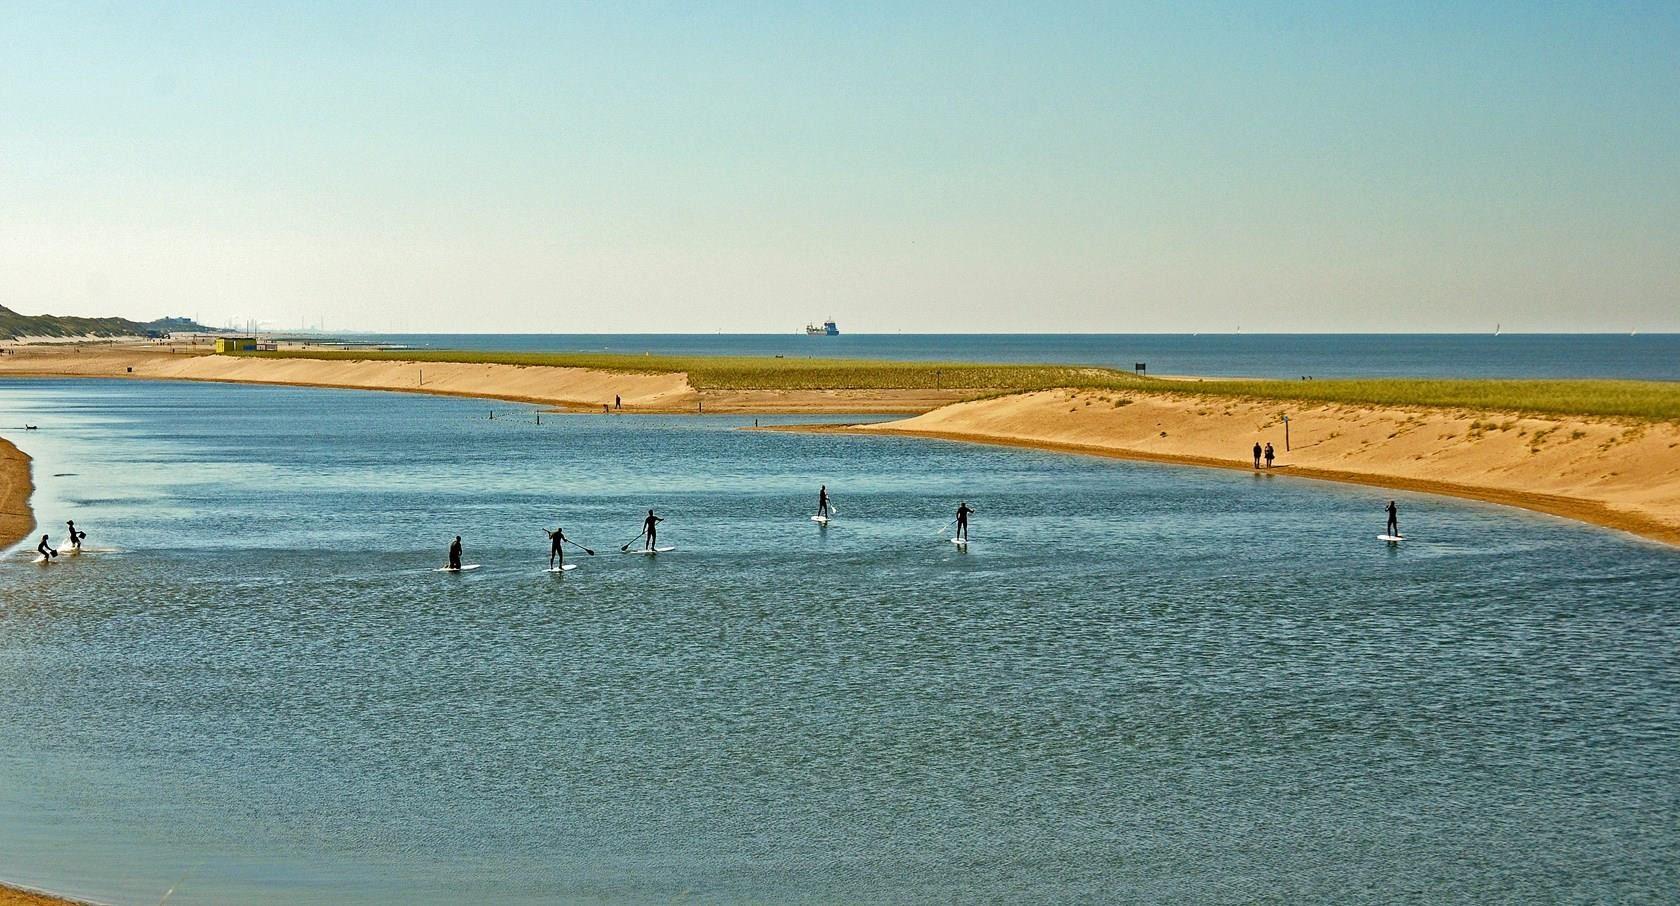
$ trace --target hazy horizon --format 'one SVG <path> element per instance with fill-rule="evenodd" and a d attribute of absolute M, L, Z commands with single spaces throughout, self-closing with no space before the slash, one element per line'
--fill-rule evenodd
<path fill-rule="evenodd" d="M 26 314 L 261 320 L 274 331 L 323 322 L 330 333 L 784 333 L 832 315 L 847 333 L 1419 333 L 1664 333 L 1680 329 L 1680 5 L 1365 8 L 1273 3 L 1164 8 L 1096 4 L 865 7 L 438 5 L 112 7 L 19 3 L 0 10 L 8 40 L 0 81 L 0 303 Z"/>

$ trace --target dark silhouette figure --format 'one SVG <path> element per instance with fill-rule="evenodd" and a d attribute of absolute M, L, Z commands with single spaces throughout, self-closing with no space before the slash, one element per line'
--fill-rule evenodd
<path fill-rule="evenodd" d="M 646 540 L 646 550 L 652 550 L 656 548 L 657 523 L 664 521 L 661 517 L 657 517 L 653 509 L 650 509 L 644 521 L 644 533 Z"/>
<path fill-rule="evenodd" d="M 1397 507 L 1395 501 L 1390 500 L 1386 507 L 1387 521 L 1386 533 L 1395 537 L 1400 537 L 1398 524 Z"/>
<path fill-rule="evenodd" d="M 564 567 L 564 558 L 563 543 L 569 540 L 564 536 L 563 528 L 557 526 L 556 530 L 547 533 L 551 540 L 551 547 L 549 559 L 551 569 L 557 566 Z"/>
<path fill-rule="evenodd" d="M 1265 468 L 1271 468 L 1274 460 L 1274 450 L 1272 445 L 1268 441 L 1264 448 Z"/>
<path fill-rule="evenodd" d="M 968 540 L 968 516 L 974 511 L 965 502 L 961 502 L 956 514 L 957 526 L 957 537 L 964 541 Z"/>
<path fill-rule="evenodd" d="M 829 498 L 825 484 L 819 488 L 819 503 L 817 515 L 825 517 L 829 516 Z"/>
<path fill-rule="evenodd" d="M 1261 467 L 1261 463 L 1263 452 L 1261 445 L 1257 440 L 1252 449 L 1253 459 L 1253 466 L 1257 469 Z"/>
<path fill-rule="evenodd" d="M 49 561 L 58 555 L 58 552 L 49 546 L 49 535 L 43 534 L 36 550 L 44 560 Z"/>
<path fill-rule="evenodd" d="M 80 552 L 82 545 L 82 540 L 86 537 L 86 533 L 76 529 L 73 520 L 67 521 L 68 531 L 73 550 Z"/>
<path fill-rule="evenodd" d="M 460 536 L 456 536 L 448 551 L 448 568 L 454 570 L 460 570 L 462 567 L 462 542 Z"/>

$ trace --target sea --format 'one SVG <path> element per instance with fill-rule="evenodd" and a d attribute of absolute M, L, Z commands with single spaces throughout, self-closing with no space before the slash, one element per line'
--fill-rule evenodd
<path fill-rule="evenodd" d="M 65 519 L 87 532 L 88 552 L 38 566 L 26 543 L 0 558 L 0 879 L 114 904 L 1287 902 L 1292 903 L 1674 902 L 1680 871 L 1680 551 L 1617 532 L 1496 505 L 1300 479 L 907 438 L 754 431 L 751 417 L 560 415 L 522 404 L 328 389 L 65 379 L 0 379 L 0 426 L 33 457 L 40 528 L 62 545 Z M 659 556 L 627 554 L 650 507 L 662 517 Z M 548 573 L 548 535 L 557 526 L 583 547 L 566 550 L 575 572 Z M 960 502 L 975 509 L 967 548 L 949 541 Z M 438 572 L 456 535 L 474 572 Z M 1407 541 L 1378 542 L 1392 497 Z M 823 484 L 837 512 L 826 528 L 810 520 Z M 1187 352 L 1179 370 L 1212 371 Z M 1175 367 L 1159 347 L 1136 354 Z"/>
<path fill-rule="evenodd" d="M 1603 378 L 1680 381 L 1680 334 L 1039 334 L 842 334 L 834 337 L 787 334 L 349 334 L 341 339 L 421 349 L 462 349 L 532 352 L 598 352 L 639 355 L 734 355 L 929 361 L 1085 364 L 1174 376 L 1285 378 L 1427 377 L 1432 378 Z"/>

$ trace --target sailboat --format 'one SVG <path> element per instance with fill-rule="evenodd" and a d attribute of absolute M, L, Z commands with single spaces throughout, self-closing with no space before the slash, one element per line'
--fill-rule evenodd
<path fill-rule="evenodd" d="M 1493 336 L 1500 336 L 1501 332 L 1501 325 L 1496 322 L 1496 328 Z"/>

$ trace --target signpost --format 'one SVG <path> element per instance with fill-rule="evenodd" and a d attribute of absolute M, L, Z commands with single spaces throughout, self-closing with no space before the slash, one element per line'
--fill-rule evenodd
<path fill-rule="evenodd" d="M 1287 415 L 1282 415 L 1281 418 L 1284 424 L 1285 430 L 1286 451 L 1290 450 L 1289 433 L 1289 429 L 1290 417 Z"/>

